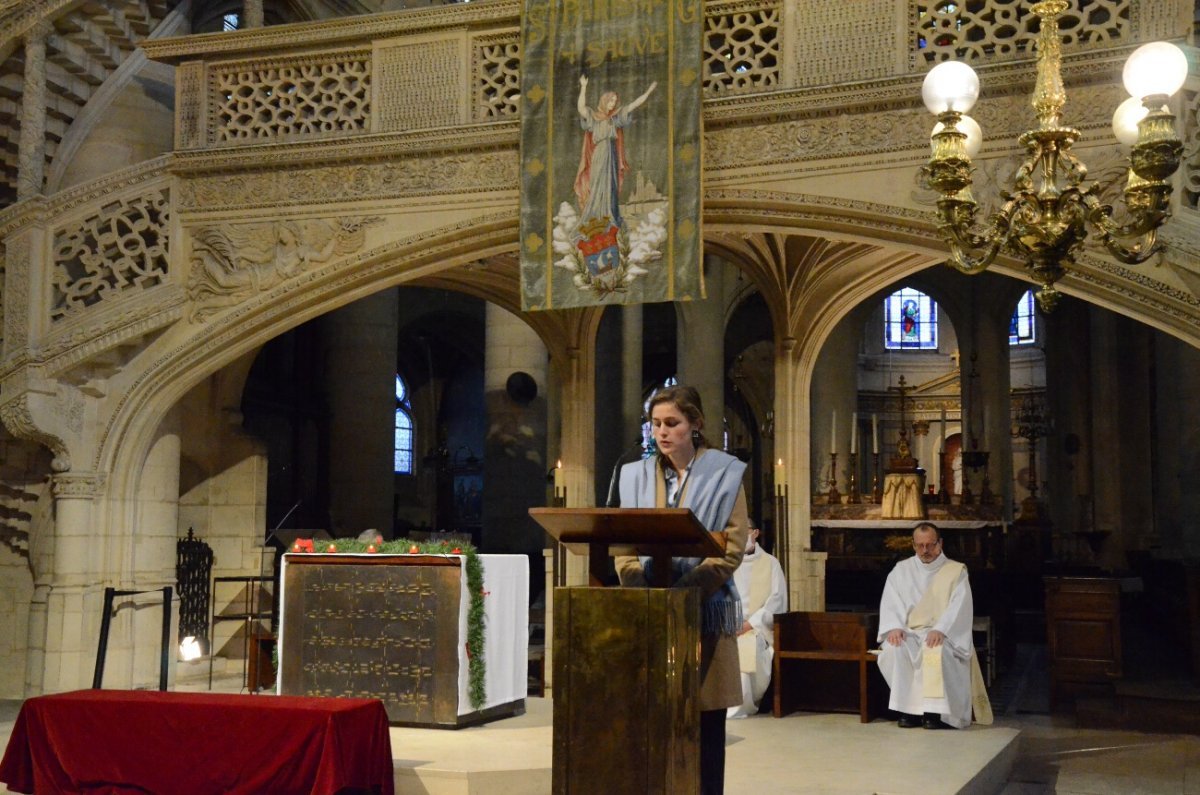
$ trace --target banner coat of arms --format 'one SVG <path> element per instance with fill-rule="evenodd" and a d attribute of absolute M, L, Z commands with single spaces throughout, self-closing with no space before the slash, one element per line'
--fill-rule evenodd
<path fill-rule="evenodd" d="M 700 0 L 524 0 L 522 20 L 522 57 L 520 256 L 523 308 L 528 310 L 695 299 L 704 297 L 701 231 L 701 41 L 704 9 Z"/>

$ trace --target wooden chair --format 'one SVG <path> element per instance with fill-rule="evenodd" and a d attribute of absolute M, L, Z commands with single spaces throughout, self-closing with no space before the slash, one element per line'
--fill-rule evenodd
<path fill-rule="evenodd" d="M 859 713 L 861 722 L 867 723 L 886 709 L 887 689 L 872 650 L 878 630 L 878 614 L 860 613 L 789 612 L 775 615 L 775 650 L 773 673 L 775 692 L 773 714 L 778 718 L 795 710 Z"/>

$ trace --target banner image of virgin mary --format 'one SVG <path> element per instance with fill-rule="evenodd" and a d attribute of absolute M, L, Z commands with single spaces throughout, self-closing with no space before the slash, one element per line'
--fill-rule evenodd
<path fill-rule="evenodd" d="M 641 202 L 628 219 L 621 205 L 622 189 L 630 169 L 625 146 L 625 128 L 631 124 L 634 112 L 644 104 L 658 86 L 655 81 L 637 98 L 623 106 L 616 91 L 603 91 L 595 108 L 587 104 L 588 77 L 584 75 L 579 78 L 580 87 L 576 106 L 583 134 L 579 164 L 573 185 L 576 203 L 562 202 L 555 218 L 554 245 L 556 253 L 563 255 L 556 265 L 573 271 L 576 287 L 591 289 L 600 295 L 623 290 L 637 277 L 648 272 L 643 265 L 660 258 L 659 245 L 666 237 L 666 217 L 658 202 Z M 643 198 L 662 198 L 652 185 L 644 186 L 637 192 Z M 633 223 L 632 232 L 626 225 Z"/>

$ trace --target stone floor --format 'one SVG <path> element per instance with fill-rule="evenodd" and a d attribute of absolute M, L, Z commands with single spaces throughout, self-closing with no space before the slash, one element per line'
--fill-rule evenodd
<path fill-rule="evenodd" d="M 787 793 L 887 795 L 942 793 L 1105 795 L 1200 795 L 1200 736 L 1080 729 L 1069 715 L 1050 715 L 1047 711 L 1042 647 L 1032 647 L 993 688 L 998 717 L 993 727 L 976 727 L 964 732 L 901 730 L 882 720 L 864 726 L 853 716 L 800 713 L 777 720 L 766 714 L 728 724 L 727 794 L 732 795 L 772 795 Z M 549 792 L 551 701 L 530 698 L 526 715 L 458 732 L 392 728 L 398 793 L 482 793 L 500 795 Z M 0 742 L 6 745 L 20 701 L 0 701 Z M 214 678 L 214 690 L 238 692 L 241 670 L 233 666 Z M 180 689 L 207 689 L 207 676 L 181 682 Z"/>

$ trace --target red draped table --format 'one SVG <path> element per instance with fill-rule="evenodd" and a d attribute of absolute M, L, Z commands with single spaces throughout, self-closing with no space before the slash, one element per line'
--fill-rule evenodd
<path fill-rule="evenodd" d="M 328 795 L 347 789 L 393 795 L 393 772 L 387 717 L 381 701 L 370 699 L 289 697 L 141 691 L 87 690 L 28 699 L 21 708 L 0 768 L 0 778 L 12 791 L 42 795 L 61 792 L 146 793 L 308 793 Z"/>

